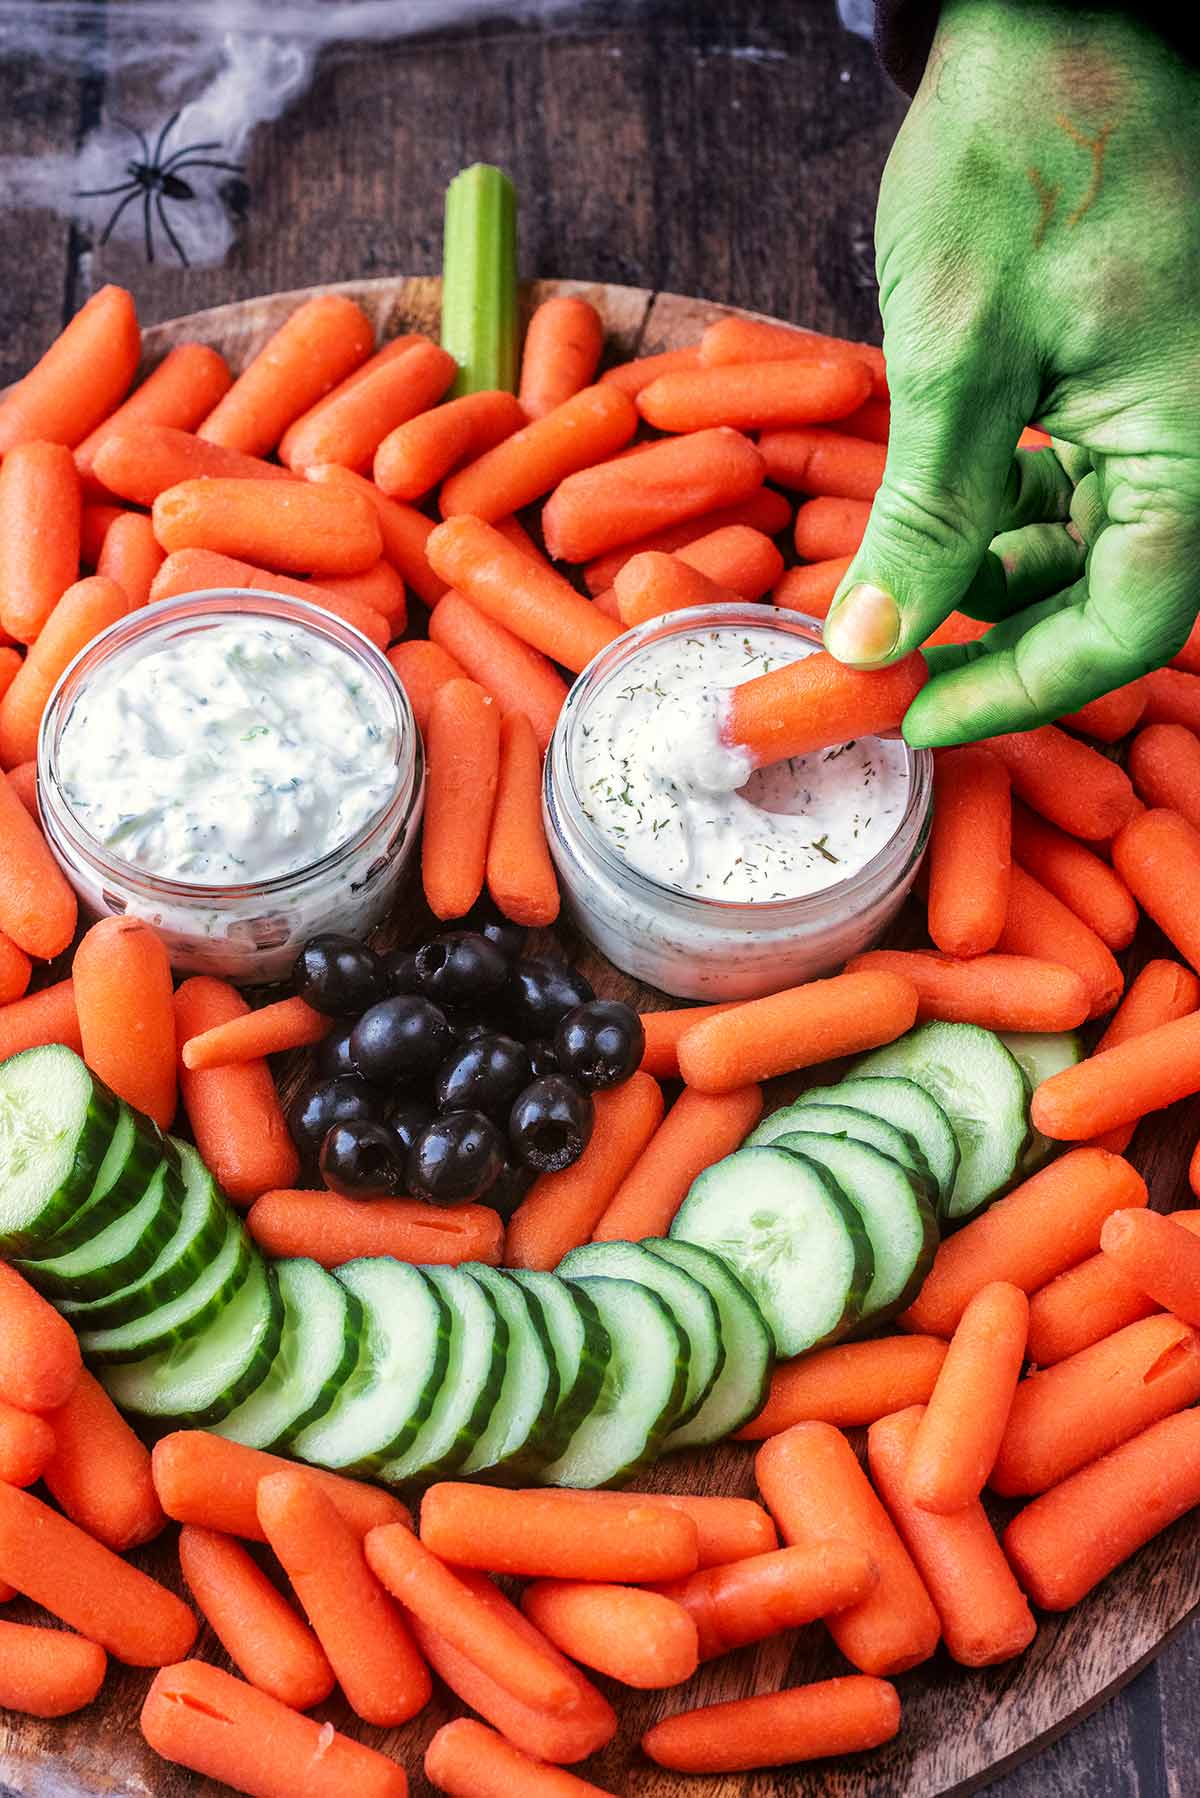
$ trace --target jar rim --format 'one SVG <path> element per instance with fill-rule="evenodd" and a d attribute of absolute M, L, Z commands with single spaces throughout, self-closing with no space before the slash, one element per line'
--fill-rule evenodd
<path fill-rule="evenodd" d="M 781 899 L 730 900 L 694 894 L 653 878 L 624 859 L 588 817 L 575 778 L 572 752 L 574 737 L 589 700 L 600 685 L 650 642 L 716 626 L 776 629 L 821 648 L 822 620 L 796 610 L 748 602 L 721 602 L 667 613 L 628 630 L 601 651 L 579 675 L 564 705 L 544 767 L 544 798 L 557 830 L 560 766 L 572 810 L 571 822 L 607 871 L 637 893 L 653 897 L 699 919 L 747 924 L 752 920 L 798 921 L 841 901 L 855 899 L 889 873 L 898 856 L 919 848 L 931 807 L 933 760 L 930 751 L 903 744 L 909 780 L 905 808 L 891 836 L 854 874 L 814 891 Z"/>
<path fill-rule="evenodd" d="M 407 694 L 388 658 L 362 633 L 334 613 L 310 601 L 261 589 L 222 588 L 192 591 L 146 605 L 109 625 L 76 655 L 55 683 L 40 722 L 37 752 L 38 796 L 49 822 L 100 874 L 117 882 L 136 883 L 183 904 L 222 905 L 239 900 L 268 900 L 327 874 L 364 847 L 387 820 L 406 790 L 420 791 L 424 749 Z M 69 803 L 57 778 L 56 759 L 60 736 L 80 687 L 95 670 L 129 644 L 178 622 L 196 621 L 198 627 L 229 617 L 256 617 L 295 624 L 352 655 L 377 678 L 396 719 L 396 749 L 393 766 L 402 776 L 384 803 L 353 833 L 316 859 L 288 872 L 238 884 L 204 885 L 157 873 L 114 854 L 85 828 Z M 412 777 L 407 787 L 402 773 L 407 770 Z"/>

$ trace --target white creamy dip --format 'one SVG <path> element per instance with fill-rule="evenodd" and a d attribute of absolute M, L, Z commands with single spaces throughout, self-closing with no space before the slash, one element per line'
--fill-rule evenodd
<path fill-rule="evenodd" d="M 65 720 L 58 743 L 57 774 L 62 795 L 82 827 L 113 856 L 165 879 L 218 888 L 270 880 L 310 866 L 357 834 L 387 804 L 396 784 L 396 723 L 383 691 L 343 647 L 286 619 L 232 618 L 186 636 L 131 644 L 94 673 Z"/>
<path fill-rule="evenodd" d="M 596 690 L 579 725 L 570 767 L 584 816 L 631 868 L 683 894 L 730 902 L 781 901 L 823 891 L 852 877 L 889 842 L 907 805 L 910 783 L 908 754 L 902 742 L 865 738 L 750 772 L 745 754 L 721 746 L 719 728 L 723 697 L 729 688 L 809 654 L 816 645 L 763 627 L 694 630 L 649 642 Z"/>

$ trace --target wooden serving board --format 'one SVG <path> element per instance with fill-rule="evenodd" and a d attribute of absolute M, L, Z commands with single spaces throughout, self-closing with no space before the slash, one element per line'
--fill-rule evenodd
<path fill-rule="evenodd" d="M 656 1769 L 639 1754 L 638 1739 L 653 1720 L 689 1707 L 848 1672 L 820 1624 L 707 1664 L 684 1689 L 638 1694 L 602 1681 L 621 1718 L 620 1732 L 607 1751 L 581 1770 L 601 1788 L 633 1798 L 676 1798 L 702 1792 L 710 1798 L 779 1798 L 800 1792 L 831 1798 L 947 1798 L 973 1792 L 1069 1728 L 1136 1674 L 1186 1621 L 1200 1601 L 1200 1566 L 1194 1520 L 1185 1518 L 1149 1545 L 1070 1614 L 1042 1618 L 1037 1638 L 1025 1656 L 1003 1667 L 975 1673 L 954 1665 L 943 1653 L 898 1681 L 904 1711 L 901 1734 L 890 1746 L 854 1760 L 699 1780 Z M 0 1714 L 0 1793 L 45 1798 L 214 1798 L 227 1789 L 166 1764 L 147 1749 L 136 1723 L 149 1675 L 113 1665 L 99 1701 L 73 1718 L 47 1723 Z M 216 346 L 238 371 L 300 301 L 321 290 L 345 293 L 365 307 L 383 340 L 403 330 L 437 330 L 441 284 L 432 277 L 371 280 L 247 300 L 152 327 L 144 335 L 149 365 L 176 343 L 193 338 Z M 643 288 L 544 281 L 525 292 L 528 306 L 561 291 L 584 294 L 607 320 L 609 362 L 683 345 L 728 308 Z M 1192 1117 L 1150 1121 L 1139 1131 L 1132 1154 L 1160 1209 L 1173 1209 L 1186 1183 L 1186 1161 L 1200 1122 L 1200 1103 L 1192 1102 Z M 382 1731 L 359 1724 L 339 1697 L 316 1713 L 346 1732 L 393 1754 L 408 1770 L 413 1798 L 434 1798 L 421 1770 L 424 1748 L 435 1729 L 462 1709 L 440 1686 L 425 1713 L 404 1730 Z M 720 1449 L 669 1458 L 638 1482 L 645 1488 L 753 1495 L 753 1445 L 731 1444 Z M 672 1002 L 620 974 L 563 928 L 556 941 L 604 996 L 630 999 L 644 1010 Z M 145 1568 L 179 1589 L 173 1531 L 134 1557 Z M 1134 968 L 1163 947 L 1148 931 L 1131 953 Z M 227 1667 L 223 1653 L 205 1628 L 195 1651 Z M 918 919 L 900 919 L 891 941 L 917 941 Z M 791 1096 L 805 1081 L 776 1082 L 778 1101 Z M 411 935 L 412 917 L 395 923 L 396 941 Z M 3 1613 L 17 1620 L 25 1614 L 18 1600 Z"/>

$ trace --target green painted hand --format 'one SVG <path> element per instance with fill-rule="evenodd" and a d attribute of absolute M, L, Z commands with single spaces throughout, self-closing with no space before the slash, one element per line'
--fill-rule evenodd
<path fill-rule="evenodd" d="M 1200 75 L 1128 13 L 1086 14 L 1042 0 L 946 0 L 928 70 L 885 169 L 877 221 L 877 249 L 892 411 L 888 465 L 864 540 L 825 625 L 833 654 L 859 667 L 883 666 L 921 644 L 954 608 L 994 625 L 979 642 L 927 651 L 934 677 L 908 712 L 903 731 L 913 744 L 937 745 L 1035 727 L 1165 662 L 1181 647 L 1200 608 Z M 1020 427 L 1037 418 L 1055 437 L 1053 450 L 1015 453 Z"/>

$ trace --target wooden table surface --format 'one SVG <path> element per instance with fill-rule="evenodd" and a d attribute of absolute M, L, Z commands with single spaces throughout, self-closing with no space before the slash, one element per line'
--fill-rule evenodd
<path fill-rule="evenodd" d="M 221 267 L 186 270 L 166 261 L 148 268 L 134 244 L 98 245 L 51 213 L 11 210 L 4 201 L 3 158 L 62 154 L 102 119 L 158 120 L 163 110 L 134 76 L 104 80 L 71 75 L 14 58 L 0 64 L 0 387 L 17 377 L 76 308 L 106 280 L 130 286 L 146 323 L 263 292 L 376 274 L 437 270 L 441 197 L 445 181 L 467 161 L 496 161 L 511 171 L 520 191 L 522 273 L 634 283 L 709 296 L 845 334 L 879 338 L 870 238 L 878 174 L 905 107 L 862 42 L 841 29 L 831 0 L 583 0 L 571 10 L 534 0 L 523 24 L 498 22 L 329 56 L 309 93 L 250 142 L 239 240 Z M 1132 1685 L 1053 1746 L 988 1788 L 998 1798 L 1189 1798 L 1200 1790 L 1200 1622 L 1193 1622 Z"/>

